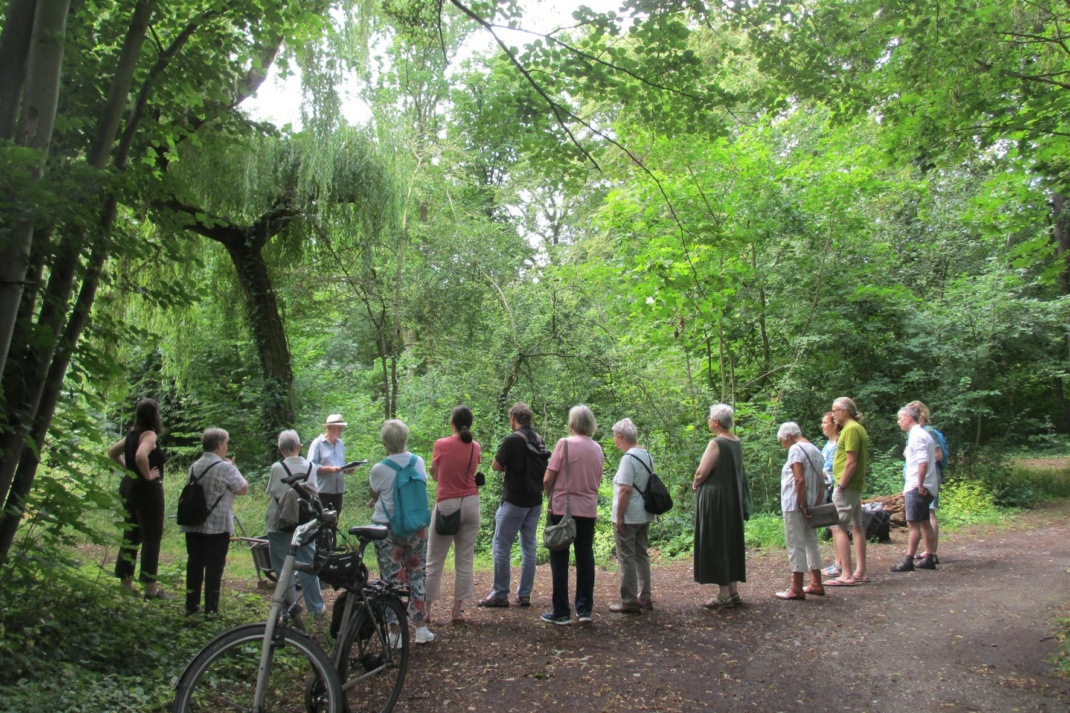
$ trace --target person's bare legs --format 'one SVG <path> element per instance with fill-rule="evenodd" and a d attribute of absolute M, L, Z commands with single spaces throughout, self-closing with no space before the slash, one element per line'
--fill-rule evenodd
<path fill-rule="evenodd" d="M 935 553 L 936 539 L 930 521 L 927 520 L 917 523 L 919 532 L 924 540 L 926 551 L 930 557 L 934 551 Z"/>
<path fill-rule="evenodd" d="M 908 545 L 907 556 L 911 558 L 916 554 L 917 548 L 922 536 L 922 531 L 919 523 L 908 521 Z"/>
<path fill-rule="evenodd" d="M 939 526 L 937 512 L 935 509 L 930 509 L 929 523 L 933 532 L 931 543 L 931 547 L 927 544 L 927 551 L 923 554 L 928 555 L 936 555 L 939 538 Z"/>
<path fill-rule="evenodd" d="M 853 573 L 853 579 L 859 581 L 865 581 L 867 578 L 866 555 L 867 549 L 867 540 L 864 528 L 858 525 L 852 527 L 854 543 L 855 557 L 857 565 Z M 845 561 L 850 566 L 850 557 Z"/>
<path fill-rule="evenodd" d="M 847 583 L 853 583 L 855 579 L 852 572 L 851 563 L 851 546 L 847 531 L 843 528 L 835 525 L 832 529 L 836 558 L 841 569 L 841 574 L 836 580 Z"/>

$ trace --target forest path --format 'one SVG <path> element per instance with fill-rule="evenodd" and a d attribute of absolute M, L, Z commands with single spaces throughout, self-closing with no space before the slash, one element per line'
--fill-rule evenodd
<path fill-rule="evenodd" d="M 787 603 L 773 598 L 789 581 L 786 552 L 766 552 L 748 557 L 748 582 L 740 588 L 746 607 L 714 613 L 700 607 L 714 588 L 694 584 L 689 561 L 654 567 L 654 612 L 625 616 L 607 611 L 616 597 L 616 573 L 598 569 L 593 625 L 551 626 L 537 620 L 549 607 L 550 571 L 540 566 L 531 608 L 479 609 L 470 601 L 463 626 L 448 624 L 448 603 L 436 605 L 435 643 L 414 648 L 409 677 L 397 710 L 404 713 L 435 711 L 678 711 L 711 710 L 806 711 L 831 710 L 881 712 L 1070 711 L 1070 681 L 1053 676 L 1048 658 L 1059 648 L 1052 635 L 1054 618 L 1070 613 L 1070 501 L 1022 514 L 1009 528 L 976 527 L 946 537 L 940 546 L 940 569 L 897 575 L 888 571 L 905 550 L 905 531 L 894 531 L 892 544 L 868 546 L 871 583 L 852 588 L 827 589 L 828 596 Z M 491 572 L 476 573 L 480 597 L 489 590 Z M 448 574 L 443 594 L 453 591 Z"/>

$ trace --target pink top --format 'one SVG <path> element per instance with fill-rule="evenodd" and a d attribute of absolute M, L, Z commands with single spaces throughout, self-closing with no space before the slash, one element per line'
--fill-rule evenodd
<path fill-rule="evenodd" d="M 576 435 L 565 439 L 560 439 L 555 446 L 547 468 L 556 472 L 551 510 L 555 515 L 564 515 L 566 502 L 566 489 L 570 497 L 571 514 L 576 517 L 596 518 L 597 514 L 597 501 L 599 485 L 603 475 L 604 455 L 600 446 L 589 437 Z M 564 445 L 567 440 L 568 446 L 568 463 L 566 468 L 564 462 Z"/>
<path fill-rule="evenodd" d="M 436 479 L 438 484 L 436 502 L 448 499 L 477 495 L 478 490 L 473 477 L 480 463 L 481 449 L 477 441 L 466 444 L 456 435 L 436 440 L 433 448 L 432 469 L 436 474 Z"/>

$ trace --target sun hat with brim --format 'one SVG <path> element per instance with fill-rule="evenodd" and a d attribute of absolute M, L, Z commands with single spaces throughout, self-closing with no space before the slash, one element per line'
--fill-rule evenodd
<path fill-rule="evenodd" d="M 324 426 L 334 426 L 347 427 L 348 425 L 343 419 L 342 414 L 330 414 L 327 418 L 325 422 Z"/>

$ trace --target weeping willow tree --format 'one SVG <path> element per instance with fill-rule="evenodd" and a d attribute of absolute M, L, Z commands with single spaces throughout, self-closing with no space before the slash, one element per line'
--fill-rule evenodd
<path fill-rule="evenodd" d="M 215 270 L 226 268 L 237 287 L 237 300 L 260 365 L 256 399 L 260 406 L 260 432 L 270 434 L 295 425 L 294 371 L 277 283 L 297 280 L 320 287 L 334 279 L 334 264 L 316 267 L 316 255 L 354 240 L 373 245 L 390 232 L 393 181 L 368 134 L 360 130 L 345 127 L 323 139 L 307 134 L 287 138 L 257 137 L 238 139 L 225 132 L 206 133 L 198 144 L 185 147 L 169 176 L 170 194 L 153 203 L 152 217 L 161 230 L 178 237 L 195 233 L 224 253 L 227 260 L 214 262 Z M 180 360 L 172 363 L 180 375 L 184 369 Z M 182 323 L 186 314 L 174 314 L 176 324 Z M 188 355 L 192 352 L 179 348 L 175 354 Z"/>
<path fill-rule="evenodd" d="M 24 516 L 53 418 L 61 403 L 69 368 L 77 362 L 99 289 L 107 282 L 109 262 L 123 251 L 125 233 L 137 233 L 150 205 L 155 212 L 182 192 L 167 182 L 178 151 L 218 125 L 234 126 L 240 104 L 255 93 L 289 41 L 300 47 L 315 45 L 318 38 L 335 31 L 330 21 L 361 14 L 357 0 L 309 0 L 281 3 L 270 0 L 242 0 L 224 5 L 140 0 L 136 3 L 74 3 L 66 17 L 66 34 L 48 29 L 46 39 L 56 47 L 50 56 L 62 58 L 55 132 L 48 148 L 55 170 L 26 181 L 22 167 L 41 165 L 42 144 L 33 157 L 21 148 L 4 154 L 19 161 L 4 161 L 5 201 L 0 206 L 5 225 L 31 225 L 32 239 L 7 243 L 30 246 L 25 279 L 15 276 L 20 291 L 5 290 L 0 333 L 15 319 L 10 351 L 3 369 L 2 430 L 0 434 L 0 497 L 5 509 L 0 521 L 0 560 L 5 560 Z M 4 64 L 4 125 L 17 106 L 37 112 L 43 85 L 32 71 L 33 61 Z M 10 3 L 0 34 L 0 56 L 21 58 L 34 29 L 17 10 L 35 5 L 39 8 L 58 7 L 59 3 L 17 1 Z M 244 225 L 247 236 L 276 232 L 280 216 L 264 213 Z"/>

